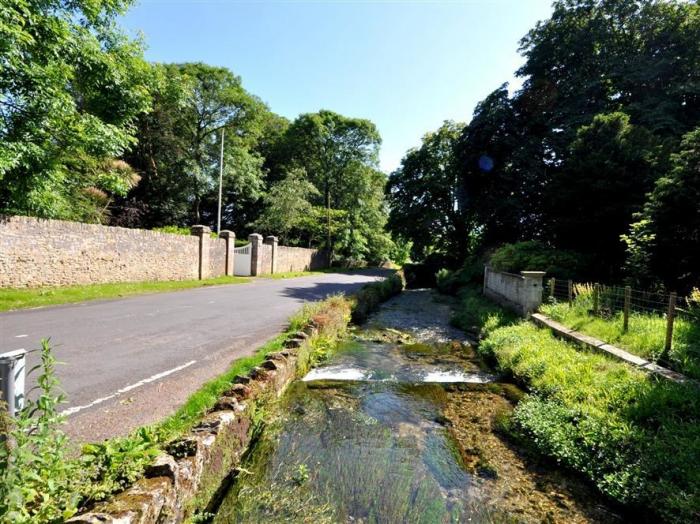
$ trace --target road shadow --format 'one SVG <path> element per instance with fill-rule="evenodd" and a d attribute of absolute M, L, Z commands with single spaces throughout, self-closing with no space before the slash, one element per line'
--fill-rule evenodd
<path fill-rule="evenodd" d="M 331 295 L 340 294 L 349 295 L 357 291 L 370 282 L 366 281 L 350 282 L 319 282 L 312 285 L 296 285 L 290 280 L 289 284 L 280 291 L 280 294 L 287 297 L 308 301 L 313 301 L 322 300 Z M 337 274 L 348 275 L 358 275 L 385 278 L 391 275 L 394 271 L 385 269 L 373 268 L 372 269 L 352 270 L 348 270 L 338 271 Z"/>

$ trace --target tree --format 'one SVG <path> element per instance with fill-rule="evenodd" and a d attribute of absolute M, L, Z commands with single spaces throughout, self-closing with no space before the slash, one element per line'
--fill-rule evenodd
<path fill-rule="evenodd" d="M 520 49 L 527 61 L 517 74 L 526 79 L 518 97 L 527 96 L 540 108 L 549 125 L 545 135 L 559 158 L 564 158 L 568 143 L 572 141 L 578 128 L 589 123 L 595 114 L 622 111 L 630 115 L 633 123 L 642 125 L 656 134 L 678 137 L 693 127 L 700 117 L 700 72 L 700 8 L 693 2 L 642 0 L 562 0 L 555 2 L 551 19 L 539 23 L 522 39 Z"/>
<path fill-rule="evenodd" d="M 377 198 L 376 189 L 380 184 L 383 193 L 383 183 L 377 174 L 378 152 L 381 139 L 375 125 L 368 120 L 346 117 L 330 111 L 323 110 L 317 113 L 300 115 L 288 128 L 282 140 L 281 150 L 282 164 L 288 168 L 303 168 L 312 184 L 319 190 L 321 195 L 313 204 L 325 207 L 326 214 L 324 218 L 326 234 L 325 245 L 332 253 L 339 242 L 341 255 L 348 256 L 368 252 L 368 228 L 384 227 L 374 214 L 386 214 L 382 198 Z M 340 228 L 333 224 L 333 210 L 344 212 L 345 222 Z"/>
<path fill-rule="evenodd" d="M 261 196 L 264 186 L 263 158 L 260 149 L 270 127 L 274 132 L 280 124 L 278 120 L 271 124 L 270 111 L 262 102 L 244 90 L 240 79 L 228 70 L 199 63 L 159 65 L 159 81 L 152 113 L 141 118 L 138 124 L 139 144 L 127 158 L 142 176 L 142 181 L 121 204 L 120 217 L 126 220 L 137 215 L 142 225 L 157 226 L 172 224 L 215 223 L 217 207 L 221 130 L 225 128 L 224 175 L 225 203 L 223 213 L 224 224 L 228 227 L 243 227 L 249 218 L 241 211 Z"/>
<path fill-rule="evenodd" d="M 459 182 L 454 153 L 455 144 L 463 129 L 463 124 L 447 121 L 436 131 L 425 135 L 419 148 L 409 150 L 403 159 L 399 168 L 390 175 L 387 187 L 387 195 L 390 211 L 388 227 L 397 238 L 412 241 L 411 255 L 416 260 L 420 260 L 434 251 L 446 254 L 462 251 L 459 247 L 466 232 L 463 228 L 458 201 Z"/>
<path fill-rule="evenodd" d="M 277 235 L 281 242 L 294 243 L 305 236 L 308 243 L 311 236 L 308 231 L 304 231 L 307 218 L 313 213 L 312 198 L 320 195 L 317 189 L 306 178 L 306 173 L 301 169 L 292 169 L 284 179 L 271 185 L 262 200 L 264 210 L 254 225 L 263 232 Z M 296 230 L 297 232 L 296 239 L 289 235 Z"/>
<path fill-rule="evenodd" d="M 696 3 L 647 0 L 561 0 L 555 3 L 552 18 L 539 23 L 522 39 L 520 49 L 527 61 L 517 74 L 525 79 L 522 88 L 511 96 L 504 84 L 478 104 L 455 147 L 455 163 L 460 173 L 460 210 L 468 229 L 479 239 L 480 249 L 490 248 L 503 243 L 534 239 L 546 240 L 560 247 L 588 252 L 597 263 L 599 276 L 616 279 L 623 256 L 619 235 L 628 229 L 632 214 L 641 209 L 645 193 L 653 187 L 654 180 L 666 171 L 671 153 L 677 148 L 681 135 L 696 126 L 700 116 L 700 8 Z"/>
<path fill-rule="evenodd" d="M 529 189 L 514 160 L 518 150 L 520 136 L 516 111 L 508 94 L 507 84 L 503 84 L 476 106 L 472 120 L 464 129 L 455 146 L 456 161 L 461 189 L 459 203 L 465 218 L 479 233 L 482 243 L 488 246 L 520 239 L 525 213 L 522 207 L 527 200 L 525 194 Z"/>
<path fill-rule="evenodd" d="M 134 142 L 134 124 L 137 117 L 149 110 L 151 73 L 148 64 L 143 60 L 141 44 L 128 39 L 114 27 L 114 19 L 130 5 L 130 0 L 91 1 L 79 0 L 68 2 L 54 0 L 6 0 L 0 6 L 0 143 L 0 212 L 33 215 L 44 217 L 101 220 L 112 195 L 124 194 L 138 179 L 128 165 L 116 161 Z"/>
<path fill-rule="evenodd" d="M 603 278 L 615 277 L 624 262 L 624 247 L 619 237 L 628 229 L 634 213 L 639 212 L 644 202 L 645 194 L 653 187 L 656 145 L 651 134 L 643 127 L 631 125 L 629 115 L 618 113 L 596 115 L 590 125 L 582 126 L 570 146 L 566 165 L 558 172 L 547 191 L 548 197 L 545 203 L 554 235 L 552 239 L 557 246 L 589 254 L 597 255 L 598 275 Z"/>
<path fill-rule="evenodd" d="M 658 179 L 635 223 L 631 225 L 629 234 L 623 237 L 627 245 L 628 257 L 626 267 L 628 274 L 639 284 L 650 284 L 650 277 L 660 278 L 667 288 L 683 293 L 688 292 L 693 287 L 700 287 L 700 277 L 698 271 L 700 264 L 700 127 L 684 135 L 679 151 L 671 156 L 671 167 L 668 174 Z"/>

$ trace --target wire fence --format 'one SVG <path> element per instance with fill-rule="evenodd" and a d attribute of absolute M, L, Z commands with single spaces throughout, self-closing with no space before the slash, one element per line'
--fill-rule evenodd
<path fill-rule="evenodd" d="M 546 286 L 542 286 L 545 300 L 567 303 L 571 306 L 587 306 L 589 314 L 605 318 L 614 318 L 621 312 L 622 329 L 625 333 L 629 328 L 629 315 L 634 313 L 659 317 L 665 319 L 665 340 L 661 360 L 665 359 L 672 348 L 673 340 L 674 321 L 679 316 L 686 317 L 690 320 L 694 320 L 694 314 L 689 307 L 682 307 L 690 303 L 687 299 L 680 299 L 674 292 L 662 292 L 634 289 L 628 286 L 612 286 L 595 283 L 577 283 L 571 280 L 567 280 L 551 278 Z"/>

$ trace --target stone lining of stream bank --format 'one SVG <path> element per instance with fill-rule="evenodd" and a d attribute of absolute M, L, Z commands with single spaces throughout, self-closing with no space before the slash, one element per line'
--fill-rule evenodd
<path fill-rule="evenodd" d="M 548 328 L 563 337 L 591 348 L 605 353 L 647 372 L 655 374 L 672 381 L 680 383 L 691 381 L 692 380 L 680 373 L 670 370 L 610 344 L 567 327 L 540 313 L 535 313 L 531 315 L 531 320 L 537 325 Z"/>
<path fill-rule="evenodd" d="M 180 522 L 191 516 L 195 510 L 206 511 L 216 502 L 217 493 L 231 476 L 252 438 L 250 429 L 254 425 L 256 413 L 255 404 L 263 400 L 278 397 L 296 376 L 300 352 L 320 334 L 319 327 L 312 321 L 301 331 L 290 335 L 286 341 L 285 350 L 267 355 L 265 360 L 247 375 L 236 377 L 232 386 L 197 426 L 186 436 L 171 444 L 146 471 L 145 477 L 109 501 L 98 503 L 91 511 L 69 519 L 67 523 L 78 524 L 116 523 L 123 524 L 147 524 Z"/>
<path fill-rule="evenodd" d="M 300 330 L 287 336 L 282 351 L 268 354 L 263 362 L 244 376 L 236 376 L 234 382 L 204 418 L 188 435 L 173 442 L 146 471 L 144 477 L 125 490 L 106 501 L 98 503 L 89 510 L 66 521 L 71 524 L 152 524 L 179 523 L 197 514 L 206 515 L 215 511 L 223 495 L 235 477 L 242 457 L 255 437 L 253 429 L 260 418 L 259 408 L 267 402 L 280 397 L 286 388 L 304 368 L 313 350 L 313 345 L 321 336 L 326 335 L 325 326 L 332 330 L 332 312 L 342 316 L 342 322 L 349 323 L 350 316 L 344 308 L 329 308 L 316 313 Z M 380 288 L 378 304 L 403 291 L 404 283 L 402 276 L 394 275 L 383 281 L 368 285 Z M 400 278 L 400 286 L 387 288 L 384 283 L 395 278 Z"/>

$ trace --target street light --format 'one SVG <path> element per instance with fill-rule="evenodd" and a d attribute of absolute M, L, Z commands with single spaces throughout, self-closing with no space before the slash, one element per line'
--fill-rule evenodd
<path fill-rule="evenodd" d="M 221 139 L 220 162 L 219 191 L 218 194 L 218 207 L 217 230 L 216 229 L 217 235 L 220 233 L 221 229 L 222 197 L 223 167 L 224 167 L 224 127 L 221 127 Z"/>

